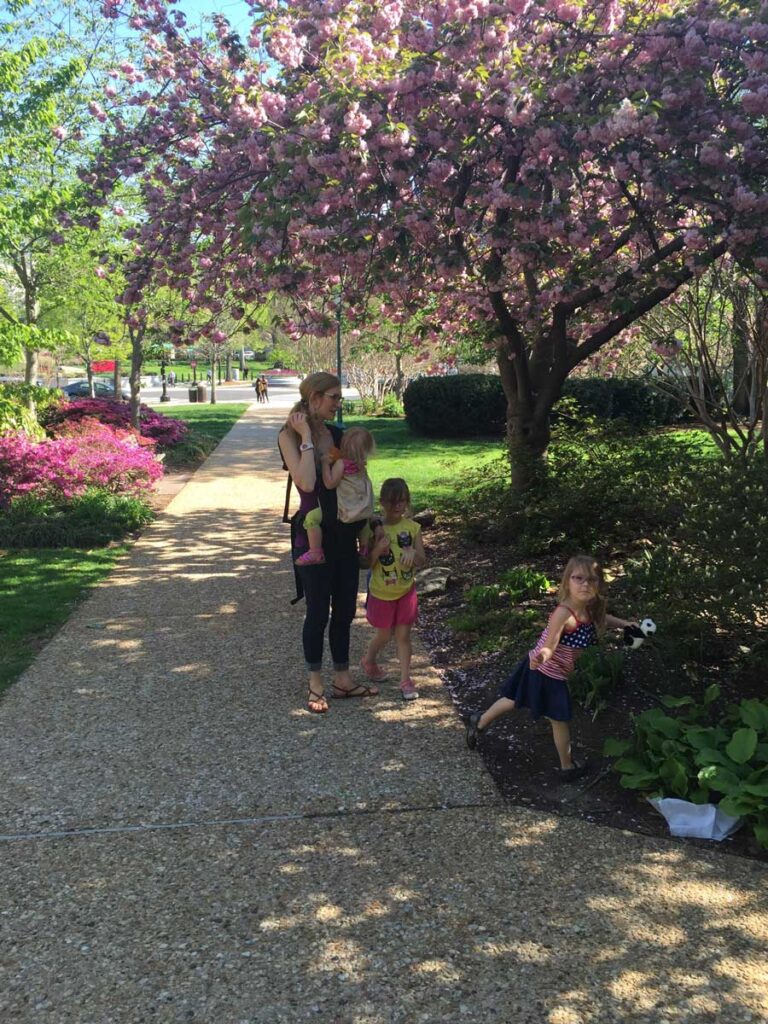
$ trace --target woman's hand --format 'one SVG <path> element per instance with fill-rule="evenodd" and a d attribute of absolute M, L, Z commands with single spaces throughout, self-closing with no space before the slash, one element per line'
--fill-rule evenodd
<path fill-rule="evenodd" d="M 302 437 L 302 443 L 308 443 L 311 439 L 311 429 L 305 413 L 299 411 L 295 411 L 289 417 L 289 425 Z"/>

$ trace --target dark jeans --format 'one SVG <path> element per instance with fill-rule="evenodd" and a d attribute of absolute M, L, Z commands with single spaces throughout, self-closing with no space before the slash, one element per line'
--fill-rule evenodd
<path fill-rule="evenodd" d="M 328 625 L 328 639 L 334 669 L 338 671 L 346 670 L 349 666 L 350 627 L 355 614 L 359 579 L 357 544 L 357 524 L 343 524 L 338 522 L 327 528 L 323 524 L 323 545 L 326 558 L 326 564 L 296 567 L 304 589 L 306 609 L 302 638 L 305 660 L 310 671 L 320 670 L 322 666 L 325 629 Z"/>

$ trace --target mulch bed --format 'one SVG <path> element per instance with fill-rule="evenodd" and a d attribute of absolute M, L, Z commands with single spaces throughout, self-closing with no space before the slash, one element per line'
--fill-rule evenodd
<path fill-rule="evenodd" d="M 572 727 L 576 757 L 588 759 L 591 768 L 585 777 L 570 785 L 557 779 L 557 758 L 548 721 L 533 722 L 525 711 L 504 716 L 480 737 L 476 752 L 465 756 L 481 756 L 505 800 L 512 803 L 654 837 L 669 837 L 666 821 L 636 792 L 624 789 L 601 751 L 608 736 L 624 738 L 630 735 L 630 716 L 654 705 L 643 684 L 643 671 L 652 667 L 642 657 L 642 649 L 628 656 L 620 691 L 613 704 L 598 715 L 596 720 L 576 706 Z M 464 718 L 475 711 L 482 711 L 494 701 L 499 685 L 524 652 L 477 653 L 471 637 L 453 630 L 446 621 L 465 605 L 465 591 L 472 584 L 496 582 L 501 572 L 515 563 L 508 547 L 475 546 L 438 524 L 424 532 L 429 565 L 450 567 L 452 574 L 446 594 L 420 597 L 419 634 L 435 665 L 439 668 L 459 714 Z M 722 843 L 690 839 L 671 839 L 678 842 L 768 862 L 768 851 L 762 850 L 747 829 L 743 828 Z M 563 563 L 549 556 L 534 567 L 554 581 L 559 580 Z M 543 622 L 553 606 L 551 597 L 540 602 Z M 617 614 L 633 618 L 635 610 L 615 608 Z"/>

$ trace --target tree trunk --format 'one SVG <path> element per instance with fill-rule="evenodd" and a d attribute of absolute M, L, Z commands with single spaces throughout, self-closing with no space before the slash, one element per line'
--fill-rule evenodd
<path fill-rule="evenodd" d="M 732 402 L 734 410 L 738 415 L 747 418 L 750 413 L 750 396 L 751 386 L 750 355 L 748 341 L 748 333 L 741 303 L 737 301 L 733 303 L 733 330 L 732 339 L 733 361 L 733 398 Z"/>
<path fill-rule="evenodd" d="M 130 402 L 131 410 L 131 424 L 138 431 L 140 422 L 140 408 L 141 398 L 140 394 L 141 380 L 141 370 L 143 359 L 142 341 L 144 332 L 143 328 L 137 328 L 129 327 L 129 335 L 131 342 L 131 359 L 130 384 L 131 398 Z"/>
<path fill-rule="evenodd" d="M 550 439 L 550 431 L 548 415 L 542 419 L 530 416 L 520 409 L 515 399 L 510 404 L 508 396 L 506 437 L 509 455 L 512 491 L 521 498 L 540 483 L 546 475 L 546 454 Z"/>
<path fill-rule="evenodd" d="M 396 378 L 393 389 L 399 402 L 402 402 L 404 389 L 404 374 L 402 366 L 402 358 L 400 353 L 396 352 L 395 356 Z"/>
<path fill-rule="evenodd" d="M 521 499 L 541 482 L 546 474 L 546 454 L 550 439 L 550 415 L 552 408 L 560 396 L 568 371 L 563 359 L 558 362 L 552 359 L 547 361 L 546 373 L 538 374 L 529 363 L 526 351 L 517 338 L 503 338 L 497 346 L 497 357 L 502 385 L 507 401 L 507 418 L 506 437 L 509 455 L 512 492 Z M 552 347 L 550 338 L 544 342 L 548 347 Z M 537 383 L 537 376 L 541 376 L 544 383 Z"/>
<path fill-rule="evenodd" d="M 30 349 L 26 347 L 24 348 L 25 360 L 25 383 L 35 385 L 38 374 L 39 359 L 37 350 Z"/>

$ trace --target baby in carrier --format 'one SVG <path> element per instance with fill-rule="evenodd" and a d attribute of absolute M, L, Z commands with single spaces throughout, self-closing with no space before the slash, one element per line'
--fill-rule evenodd
<path fill-rule="evenodd" d="M 344 431 L 339 449 L 333 447 L 322 459 L 323 486 L 337 491 L 337 512 L 339 520 L 346 523 L 359 523 L 360 556 L 367 557 L 371 536 L 370 519 L 373 513 L 373 489 L 367 470 L 367 461 L 375 452 L 375 442 L 371 433 L 364 428 L 355 426 Z M 322 547 L 322 511 L 319 505 L 305 515 L 304 525 L 310 548 L 296 560 L 296 564 L 301 566 L 323 564 L 325 559 Z"/>

